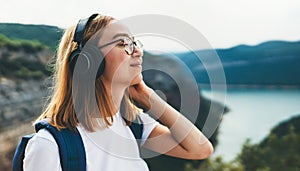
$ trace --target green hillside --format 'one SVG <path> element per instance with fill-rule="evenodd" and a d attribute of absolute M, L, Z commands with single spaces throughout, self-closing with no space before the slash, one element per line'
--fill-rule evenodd
<path fill-rule="evenodd" d="M 6 36 L 2 34 L 0 34 L 0 47 L 2 48 L 6 48 L 10 51 L 17 51 L 22 50 L 27 53 L 33 53 L 37 51 L 43 50 L 48 48 L 49 47 L 36 40 L 28 40 L 13 38 L 9 38 Z"/>
<path fill-rule="evenodd" d="M 42 43 L 43 44 L 48 46 L 53 50 L 55 50 L 57 46 L 59 40 L 62 34 L 63 31 L 64 30 L 55 26 L 39 25 L 27 25 L 23 24 L 7 23 L 0 23 L 0 34 L 2 34 L 11 39 L 15 39 L 14 38 L 18 39 L 31 40 L 35 40 Z"/>
<path fill-rule="evenodd" d="M 50 58 L 53 54 L 49 47 L 43 44 L 36 40 L 31 40 L 15 39 L 17 38 L 10 39 L 4 35 L 0 34 L 0 77 L 22 79 L 39 79 L 44 78 L 50 75 L 50 71 L 46 69 L 46 63 L 45 61 Z"/>
<path fill-rule="evenodd" d="M 251 144 L 247 141 L 243 148 L 242 152 L 239 157 L 241 162 L 244 166 L 244 171 L 262 170 L 263 171 L 295 171 L 300 170 L 300 148 L 299 144 L 300 136 L 300 115 L 298 115 L 280 123 L 275 127 L 274 127 L 270 133 L 261 143 L 257 144 Z"/>
<path fill-rule="evenodd" d="M 64 30 L 54 26 L 40 25 L 31 25 L 11 23 L 0 23 L 0 77 L 23 79 L 39 79 L 44 78 L 50 75 L 50 71 L 46 68 L 46 64 L 49 59 L 49 57 L 53 56 L 53 53 L 56 49 L 61 36 Z"/>

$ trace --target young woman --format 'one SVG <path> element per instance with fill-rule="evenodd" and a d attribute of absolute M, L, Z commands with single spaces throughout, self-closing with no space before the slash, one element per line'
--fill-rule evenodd
<path fill-rule="evenodd" d="M 139 146 L 129 126 L 138 116 L 142 121 L 144 126 L 140 145 L 153 151 L 176 157 L 188 159 L 204 159 L 212 154 L 213 147 L 206 137 L 187 119 L 158 96 L 155 92 L 144 83 L 142 75 L 142 61 L 143 51 L 141 43 L 135 40 L 127 28 L 112 17 L 100 15 L 94 15 L 86 24 L 81 42 L 76 41 L 76 27 L 66 29 L 58 48 L 53 81 L 54 85 L 52 95 L 48 104 L 38 120 L 46 119 L 52 125 L 58 129 L 66 128 L 73 129 L 77 128 L 82 138 L 86 154 L 87 171 L 98 170 L 126 170 L 135 171 L 148 170 L 148 166 L 139 154 Z M 30 170 L 57 171 L 61 170 L 58 147 L 52 135 L 45 130 L 40 130 L 29 142 L 26 148 L 24 162 L 24 170 Z M 91 96 L 78 89 L 78 85 L 83 82 L 76 80 L 76 67 L 74 63 L 85 56 L 81 55 L 74 57 L 73 52 L 88 44 L 90 40 L 101 54 L 104 58 L 101 71 L 97 71 L 96 79 L 92 80 L 94 85 L 87 89 L 92 91 Z M 147 109 L 154 117 L 159 119 L 159 123 L 132 103 L 132 99 Z M 91 105 L 90 99 L 94 98 L 96 105 Z M 81 96 L 83 100 L 75 101 Z"/>

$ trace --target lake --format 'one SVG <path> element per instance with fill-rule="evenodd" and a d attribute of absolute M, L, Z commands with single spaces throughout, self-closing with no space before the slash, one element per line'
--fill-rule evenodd
<path fill-rule="evenodd" d="M 295 115 L 300 113 L 300 90 L 296 89 L 228 89 L 226 95 L 226 103 L 231 111 L 224 115 L 220 127 L 218 139 L 219 143 L 215 150 L 214 156 L 221 155 L 225 161 L 229 161 L 233 159 L 241 152 L 241 148 L 247 138 L 250 138 L 252 143 L 257 143 L 267 136 L 270 130 L 280 122 L 286 120 Z M 202 90 L 204 96 L 210 97 L 210 91 L 206 90 Z M 219 100 L 216 97 L 215 100 Z"/>

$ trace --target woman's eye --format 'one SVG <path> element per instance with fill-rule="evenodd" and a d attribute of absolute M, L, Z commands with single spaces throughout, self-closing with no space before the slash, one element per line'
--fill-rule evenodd
<path fill-rule="evenodd" d="M 125 43 L 118 43 L 117 46 L 125 46 Z"/>

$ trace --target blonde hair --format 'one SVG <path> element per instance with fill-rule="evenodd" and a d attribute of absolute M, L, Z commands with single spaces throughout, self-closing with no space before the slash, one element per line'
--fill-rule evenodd
<path fill-rule="evenodd" d="M 52 78 L 53 83 L 52 94 L 48 99 L 48 103 L 42 113 L 37 119 L 37 121 L 47 118 L 49 123 L 59 129 L 65 128 L 74 129 L 76 128 L 79 122 L 89 131 L 94 131 L 100 127 L 99 123 L 96 118 L 102 118 L 106 126 L 112 125 L 113 117 L 117 111 L 114 106 L 111 96 L 105 87 L 100 77 L 95 80 L 95 92 L 87 94 L 83 97 L 81 106 L 80 110 L 75 113 L 75 109 L 73 96 L 77 96 L 76 91 L 72 91 L 74 85 L 72 78 L 73 74 L 68 62 L 70 55 L 78 46 L 73 40 L 75 30 L 75 26 L 73 26 L 68 29 L 66 29 L 61 39 L 57 52 L 57 57 L 54 68 L 54 72 Z M 109 16 L 99 15 L 91 21 L 85 30 L 84 34 L 83 43 L 84 44 L 97 32 L 105 28 L 114 18 Z M 124 116 L 128 125 L 136 118 L 137 114 L 141 112 L 141 110 L 135 106 L 129 97 L 126 92 L 122 101 L 121 113 L 126 116 Z M 95 98 L 96 95 L 97 110 L 94 106 L 90 107 L 89 100 L 91 98 Z"/>

